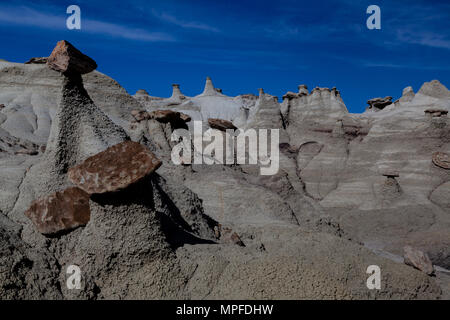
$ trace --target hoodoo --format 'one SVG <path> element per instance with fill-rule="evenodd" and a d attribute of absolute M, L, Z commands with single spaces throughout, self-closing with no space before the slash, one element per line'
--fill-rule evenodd
<path fill-rule="evenodd" d="M 205 86 L 202 94 L 200 95 L 203 96 L 211 96 L 220 95 L 220 93 L 215 89 L 211 79 L 209 76 L 206 79 Z"/>

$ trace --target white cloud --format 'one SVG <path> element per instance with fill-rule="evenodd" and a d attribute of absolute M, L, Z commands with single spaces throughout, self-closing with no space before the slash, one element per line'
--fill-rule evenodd
<path fill-rule="evenodd" d="M 399 30 L 397 34 L 398 40 L 405 43 L 416 44 L 432 47 L 450 49 L 450 40 L 442 35 L 432 32 L 424 32 L 418 31 L 412 32 L 405 30 Z"/>
<path fill-rule="evenodd" d="M 55 29 L 64 30 L 66 27 L 66 20 L 68 15 L 63 14 L 59 16 L 40 12 L 27 7 L 0 7 L 0 24 L 2 24 L 35 27 L 49 29 Z M 175 38 L 169 34 L 160 32 L 150 32 L 146 30 L 111 23 L 97 20 L 85 19 L 82 18 L 81 31 L 93 34 L 99 34 L 133 40 L 153 42 L 156 41 L 175 41 Z"/>
<path fill-rule="evenodd" d="M 157 12 L 156 10 L 152 10 L 153 15 L 158 19 L 164 22 L 166 22 L 183 28 L 190 29 L 194 29 L 213 32 L 220 32 L 220 30 L 212 26 L 196 21 L 185 21 L 174 16 L 163 12 L 161 13 Z"/>

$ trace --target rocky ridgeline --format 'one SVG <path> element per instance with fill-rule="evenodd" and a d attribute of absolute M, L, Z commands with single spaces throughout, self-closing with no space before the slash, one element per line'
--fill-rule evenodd
<path fill-rule="evenodd" d="M 171 98 L 152 97 L 143 89 L 132 97 L 114 80 L 95 71 L 97 64 L 66 41 L 61 41 L 48 58 L 35 58 L 24 64 L 0 62 L 0 149 L 0 223 L 0 275 L 0 298 L 95 299 L 164 298 L 185 299 L 365 299 L 369 298 L 432 299 L 448 297 L 448 286 L 450 213 L 450 132 L 447 114 L 450 107 L 450 92 L 437 81 L 426 82 L 416 94 L 409 86 L 394 103 L 391 97 L 369 99 L 369 109 L 363 114 L 349 114 L 338 90 L 318 87 L 309 92 L 306 85 L 300 85 L 297 92 L 287 92 L 281 101 L 260 89 L 258 95 L 250 94 L 229 97 L 207 77 L 202 93 L 192 98 L 183 94 L 178 84 L 173 85 Z M 193 120 L 202 120 L 204 129 L 280 129 L 280 170 L 274 176 L 260 176 L 258 165 L 174 165 L 169 158 L 174 143 L 170 136 L 176 128 L 191 129 Z M 67 290 L 66 285 L 66 267 L 78 265 L 83 273 L 82 290 Z M 382 290 L 369 290 L 365 286 L 368 266 L 376 264 L 382 269 Z"/>

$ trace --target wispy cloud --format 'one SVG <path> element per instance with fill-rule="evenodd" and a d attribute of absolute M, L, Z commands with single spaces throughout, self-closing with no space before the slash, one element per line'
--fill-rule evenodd
<path fill-rule="evenodd" d="M 450 39 L 444 35 L 429 31 L 430 32 L 420 31 L 398 30 L 397 35 L 398 40 L 404 43 L 417 44 L 430 47 L 450 49 Z"/>
<path fill-rule="evenodd" d="M 374 61 L 361 61 L 363 62 L 358 62 L 361 66 L 369 68 L 387 68 L 400 69 L 421 70 L 450 70 L 450 66 L 440 65 L 439 66 L 420 63 L 398 63 Z"/>
<path fill-rule="evenodd" d="M 66 27 L 66 20 L 67 16 L 63 15 L 59 16 L 47 13 L 37 11 L 28 7 L 0 7 L 0 24 L 1 24 L 36 27 L 41 28 L 59 30 L 64 30 Z M 94 34 L 108 35 L 114 37 L 118 37 L 126 39 L 150 42 L 163 41 L 175 41 L 176 39 L 172 35 L 161 32 L 149 32 L 139 28 L 135 28 L 123 25 L 115 24 L 103 21 L 82 18 L 82 31 Z"/>
<path fill-rule="evenodd" d="M 175 25 L 182 28 L 191 29 L 195 29 L 204 31 L 215 32 L 219 32 L 221 31 L 217 28 L 201 22 L 197 21 L 187 21 L 174 16 L 174 15 L 169 14 L 164 12 L 159 12 L 155 10 L 152 10 L 152 12 L 153 16 L 162 21 L 168 23 Z"/>

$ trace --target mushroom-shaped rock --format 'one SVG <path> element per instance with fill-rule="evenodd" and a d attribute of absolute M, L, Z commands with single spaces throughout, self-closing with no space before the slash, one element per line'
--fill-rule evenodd
<path fill-rule="evenodd" d="M 288 92 L 282 96 L 283 100 L 287 99 L 290 100 L 294 99 L 294 98 L 298 97 L 298 94 L 290 91 Z"/>
<path fill-rule="evenodd" d="M 434 152 L 432 156 L 432 161 L 435 165 L 444 169 L 450 169 L 450 155 L 446 153 L 442 152 Z"/>
<path fill-rule="evenodd" d="M 135 95 L 138 95 L 147 96 L 150 94 L 144 89 L 138 89 L 140 90 L 136 91 Z"/>
<path fill-rule="evenodd" d="M 191 117 L 183 113 L 170 110 L 156 110 L 149 113 L 149 115 L 150 119 L 154 119 L 162 123 L 175 123 L 179 121 L 186 122 L 187 122 L 191 121 Z"/>
<path fill-rule="evenodd" d="M 384 98 L 374 98 L 367 101 L 367 103 L 370 107 L 371 108 L 375 108 L 381 110 L 383 109 L 387 106 L 391 104 L 392 104 L 392 97 L 388 96 Z"/>
<path fill-rule="evenodd" d="M 180 89 L 180 85 L 178 84 L 172 84 L 172 97 L 171 95 L 170 99 L 177 100 L 182 100 L 186 98 L 182 93 Z"/>
<path fill-rule="evenodd" d="M 206 78 L 205 87 L 203 93 L 200 95 L 205 96 L 209 96 L 220 95 L 220 93 L 215 90 L 214 86 L 210 77 L 209 76 Z"/>
<path fill-rule="evenodd" d="M 82 53 L 71 44 L 67 41 L 63 40 L 59 41 L 51 54 L 48 58 L 47 65 L 52 69 L 64 73 L 70 73 L 85 74 L 93 71 L 98 67 L 95 61 Z"/>
<path fill-rule="evenodd" d="M 306 85 L 302 84 L 303 85 L 299 85 L 298 88 L 298 93 L 301 95 L 308 95 L 309 93 L 308 89 Z"/>
<path fill-rule="evenodd" d="M 237 127 L 233 125 L 234 124 L 230 121 L 221 119 L 209 118 L 208 121 L 209 126 L 214 129 L 220 130 L 221 131 L 225 131 L 228 129 L 233 129 L 233 130 L 237 129 Z"/>
<path fill-rule="evenodd" d="M 115 145 L 87 159 L 81 164 L 69 169 L 68 174 L 69 180 L 80 188 L 90 194 L 99 194 L 109 192 L 118 191 L 126 188 L 130 185 L 139 181 L 152 173 L 161 166 L 162 162 L 146 147 L 136 142 L 130 141 L 126 141 Z"/>
<path fill-rule="evenodd" d="M 263 88 L 259 88 L 258 91 L 259 98 L 260 97 L 264 96 L 265 92 L 264 94 L 264 89 Z"/>
<path fill-rule="evenodd" d="M 34 57 L 30 59 L 26 62 L 23 64 L 46 64 L 48 59 L 47 57 Z"/>
<path fill-rule="evenodd" d="M 78 227 L 86 225 L 90 219 L 89 194 L 76 187 L 72 187 L 60 192 L 54 193 L 44 198 L 35 200 L 24 214 L 33 222 L 39 232 L 45 235 L 53 235 L 64 232 L 69 231 Z"/>
<path fill-rule="evenodd" d="M 381 172 L 382 175 L 387 177 L 390 178 L 395 178 L 399 177 L 399 172 L 394 170 L 385 170 Z"/>
<path fill-rule="evenodd" d="M 433 275 L 435 271 L 431 261 L 427 254 L 419 250 L 415 249 L 410 246 L 405 246 L 404 249 L 404 263 L 417 269 L 422 271 L 428 275 Z"/>
<path fill-rule="evenodd" d="M 402 92 L 402 97 L 398 100 L 401 102 L 408 102 L 412 101 L 415 96 L 415 94 L 412 87 L 411 86 L 407 86 L 409 87 L 404 88 Z"/>

